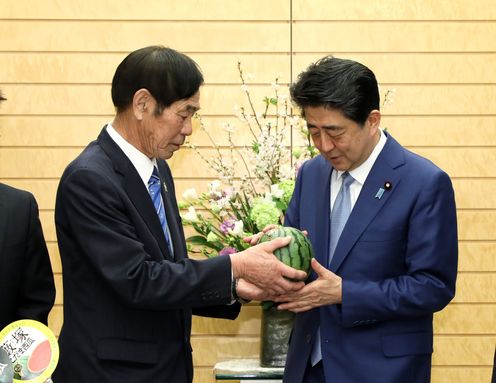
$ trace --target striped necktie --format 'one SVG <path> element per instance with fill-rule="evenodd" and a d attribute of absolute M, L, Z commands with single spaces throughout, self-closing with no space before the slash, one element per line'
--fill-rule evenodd
<path fill-rule="evenodd" d="M 159 176 L 158 169 L 154 166 L 153 172 L 148 182 L 148 190 L 152 200 L 165 236 L 166 241 L 171 254 L 173 256 L 173 248 L 168 225 L 161 193 L 161 181 Z"/>

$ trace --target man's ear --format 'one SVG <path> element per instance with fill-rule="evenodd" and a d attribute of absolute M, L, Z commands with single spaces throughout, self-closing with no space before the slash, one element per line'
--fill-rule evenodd
<path fill-rule="evenodd" d="M 368 117 L 367 118 L 367 124 L 369 125 L 371 130 L 371 134 L 376 134 L 379 128 L 381 119 L 381 114 L 379 110 L 374 109 L 370 112 Z"/>
<path fill-rule="evenodd" d="M 147 89 L 143 88 L 141 88 L 134 93 L 132 107 L 133 105 L 133 112 L 137 120 L 142 120 L 144 114 L 147 109 L 147 103 L 149 104 L 151 99 L 151 95 Z"/>

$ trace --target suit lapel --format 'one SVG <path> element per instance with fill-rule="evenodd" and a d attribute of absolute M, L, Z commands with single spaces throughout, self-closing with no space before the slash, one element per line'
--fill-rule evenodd
<path fill-rule="evenodd" d="M 314 239 L 315 247 L 314 252 L 319 263 L 326 266 L 328 263 L 329 234 L 330 216 L 330 196 L 329 192 L 330 188 L 330 180 L 332 169 L 327 160 L 322 157 L 314 184 L 316 189 L 315 192 L 316 199 L 315 197 L 316 208 L 315 212 L 316 216 L 314 221 L 315 225 L 314 231 L 309 228 L 309 232 L 315 231 L 317 237 Z M 304 230 L 307 228 L 301 228 Z"/>
<path fill-rule="evenodd" d="M 142 180 L 132 163 L 108 134 L 104 128 L 98 137 L 98 141 L 102 148 L 112 160 L 114 166 L 114 170 L 123 177 L 123 186 L 126 193 L 154 237 L 155 237 L 164 257 L 172 258 L 168 248 L 160 222 L 152 201 Z"/>
<path fill-rule="evenodd" d="M 162 161 L 158 161 L 159 172 L 161 179 L 161 188 L 168 225 L 174 250 L 174 257 L 176 261 L 184 258 L 184 253 L 182 250 L 183 244 L 181 238 L 183 237 L 180 231 L 180 223 L 176 221 L 175 213 L 177 206 L 171 193 L 173 193 L 173 188 L 167 186 L 167 184 L 171 184 L 172 180 L 170 174 L 166 170 L 166 165 Z"/>
<path fill-rule="evenodd" d="M 386 144 L 372 168 L 363 186 L 357 201 L 344 228 L 335 250 L 333 258 L 331 262 L 330 270 L 337 271 L 363 232 L 381 209 L 382 209 L 401 181 L 401 177 L 396 168 L 404 164 L 404 155 L 402 147 L 389 135 Z M 382 197 L 377 199 L 376 195 L 380 188 L 383 188 L 387 181 L 391 184 L 391 188 L 383 193 Z"/>

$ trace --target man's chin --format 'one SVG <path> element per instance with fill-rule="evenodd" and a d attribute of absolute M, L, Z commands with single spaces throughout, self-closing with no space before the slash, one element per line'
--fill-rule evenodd
<path fill-rule="evenodd" d="M 169 145 L 165 150 L 161 151 L 160 155 L 160 159 L 161 158 L 165 160 L 170 159 L 174 154 L 174 153 L 180 149 L 180 146 L 178 145 Z"/>

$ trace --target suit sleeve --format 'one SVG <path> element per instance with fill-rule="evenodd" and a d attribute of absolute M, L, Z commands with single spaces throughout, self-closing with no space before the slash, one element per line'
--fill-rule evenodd
<path fill-rule="evenodd" d="M 28 221 L 25 252 L 23 263 L 24 267 L 17 307 L 17 317 L 34 319 L 46 324 L 48 319 L 48 315 L 53 306 L 55 298 L 55 291 L 54 280 L 50 261 L 38 213 L 38 206 L 33 196 L 29 193 L 28 206 Z"/>
<path fill-rule="evenodd" d="M 165 310 L 220 305 L 229 303 L 231 298 L 231 265 L 229 257 L 218 257 L 202 261 L 186 259 L 176 263 L 165 260 L 157 253 L 150 250 L 155 240 L 148 230 L 146 224 L 133 208 L 119 184 L 98 172 L 83 167 L 69 172 L 63 178 L 59 187 L 56 218 L 59 243 L 63 244 L 65 256 L 73 258 L 75 253 L 85 258 L 74 262 L 82 262 L 90 264 L 94 272 L 116 295 L 123 303 L 135 308 Z"/>
<path fill-rule="evenodd" d="M 444 308 L 454 296 L 457 268 L 457 232 L 454 194 L 450 179 L 444 172 L 438 171 L 432 175 L 422 188 L 410 215 L 408 226 L 406 253 L 397 255 L 405 260 L 405 271 L 402 275 L 382 280 L 343 280 L 343 299 L 341 307 L 343 326 L 354 326 L 365 323 L 431 314 Z"/>

